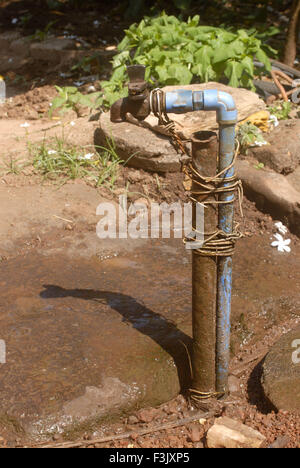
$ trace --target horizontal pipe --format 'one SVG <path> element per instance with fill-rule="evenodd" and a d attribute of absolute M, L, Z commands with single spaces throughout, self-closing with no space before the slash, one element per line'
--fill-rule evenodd
<path fill-rule="evenodd" d="M 224 123 L 227 124 L 235 124 L 237 121 L 237 112 L 234 100 L 230 94 L 225 92 L 211 89 L 201 91 L 183 90 L 178 90 L 165 93 L 165 109 L 167 113 L 173 113 L 178 114 L 195 111 L 204 110 L 210 111 L 215 110 L 217 114 L 217 122 L 220 124 Z"/>

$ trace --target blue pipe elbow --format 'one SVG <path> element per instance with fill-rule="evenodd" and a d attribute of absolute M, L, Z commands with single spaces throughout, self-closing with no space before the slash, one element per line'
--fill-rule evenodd
<path fill-rule="evenodd" d="M 203 90 L 203 110 L 215 110 L 217 113 L 217 122 L 220 124 L 235 124 L 237 121 L 237 111 L 236 106 L 234 100 L 230 94 L 222 91 L 214 90 Z"/>

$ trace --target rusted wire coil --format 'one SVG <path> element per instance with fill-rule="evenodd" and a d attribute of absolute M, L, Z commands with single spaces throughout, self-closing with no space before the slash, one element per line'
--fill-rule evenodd
<path fill-rule="evenodd" d="M 215 205 L 233 203 L 235 199 L 235 195 L 230 201 L 224 201 L 219 199 L 206 201 L 205 198 L 209 197 L 213 195 L 219 196 L 220 194 L 237 192 L 238 196 L 239 206 L 241 214 L 243 217 L 242 207 L 243 191 L 242 182 L 234 176 L 225 179 L 225 174 L 234 166 L 239 150 L 239 144 L 237 141 L 237 147 L 231 164 L 215 176 L 211 177 L 206 177 L 202 175 L 194 167 L 192 161 L 184 166 L 184 172 L 192 181 L 194 186 L 199 186 L 200 190 L 190 190 L 190 198 L 194 203 L 199 203 L 195 197 L 197 195 L 202 195 L 205 200 L 200 202 L 205 206 L 211 204 Z M 206 232 L 202 233 L 193 228 L 193 232 L 204 237 L 201 247 L 192 250 L 194 253 L 202 256 L 218 257 L 223 256 L 230 256 L 234 254 L 235 246 L 236 241 L 244 235 L 238 231 L 237 223 L 232 233 L 226 233 L 222 230 L 218 229 L 213 232 Z M 187 236 L 184 240 L 184 243 L 191 242 L 197 242 L 196 238 Z"/>
<path fill-rule="evenodd" d="M 160 88 L 156 88 L 150 92 L 150 109 L 153 113 L 158 119 L 160 125 L 164 126 L 167 131 L 168 131 L 171 138 L 176 151 L 186 155 L 186 151 L 182 142 L 179 136 L 176 131 L 176 126 L 174 121 L 170 119 L 165 110 L 165 94 Z"/>

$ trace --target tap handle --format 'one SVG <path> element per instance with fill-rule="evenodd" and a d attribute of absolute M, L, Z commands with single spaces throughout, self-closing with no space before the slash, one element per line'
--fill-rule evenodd
<path fill-rule="evenodd" d="M 140 65 L 139 64 L 135 65 L 131 65 L 127 66 L 127 72 L 129 77 L 129 81 L 132 83 L 133 82 L 144 82 L 145 78 L 145 71 L 146 67 L 144 65 Z"/>

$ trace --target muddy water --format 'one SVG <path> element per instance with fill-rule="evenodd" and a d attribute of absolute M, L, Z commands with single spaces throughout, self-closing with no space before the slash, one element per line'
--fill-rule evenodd
<path fill-rule="evenodd" d="M 190 256 L 184 249 L 180 240 L 149 241 L 144 248 L 101 261 L 97 258 L 79 259 L 63 256 L 46 256 L 33 254 L 1 263 L 0 277 L 0 338 L 7 342 L 7 363 L 0 365 L 0 426 L 14 430 L 24 430 L 33 435 L 64 430 L 86 421 L 96 425 L 98 420 L 119 411 L 147 404 L 156 405 L 171 398 L 189 382 L 189 368 L 186 348 L 191 344 L 191 277 Z M 292 315 L 300 315 L 300 297 L 299 246 L 292 246 L 292 255 L 282 254 L 271 248 L 268 235 L 240 240 L 234 260 L 233 324 L 232 345 L 233 352 L 246 342 L 262 339 L 266 329 L 285 320 Z"/>

